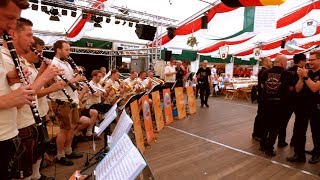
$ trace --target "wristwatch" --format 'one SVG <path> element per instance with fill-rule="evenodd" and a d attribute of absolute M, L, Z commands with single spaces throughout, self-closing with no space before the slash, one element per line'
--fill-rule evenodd
<path fill-rule="evenodd" d="M 303 77 L 303 80 L 308 80 L 309 78 L 309 76 L 307 75 Z"/>

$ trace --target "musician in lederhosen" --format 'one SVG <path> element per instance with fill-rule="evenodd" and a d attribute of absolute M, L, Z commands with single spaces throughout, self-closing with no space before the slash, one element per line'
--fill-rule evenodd
<path fill-rule="evenodd" d="M 83 155 L 73 151 L 71 146 L 74 135 L 75 128 L 77 127 L 79 120 L 79 112 L 78 107 L 72 108 L 71 104 L 65 94 L 61 91 L 54 92 L 49 95 L 52 100 L 52 108 L 55 114 L 60 126 L 60 130 L 56 137 L 57 151 L 56 162 L 62 165 L 69 166 L 74 164 L 70 159 L 81 158 Z M 70 53 L 70 46 L 68 42 L 63 40 L 59 40 L 54 43 L 53 48 L 55 55 L 51 63 L 64 70 L 65 76 L 70 83 L 74 83 L 85 80 L 85 77 L 79 74 L 74 77 L 72 68 L 68 62 L 66 61 L 69 57 Z M 68 93 L 73 100 L 79 105 L 79 102 L 77 90 L 73 91 L 69 86 L 64 87 Z"/>
<path fill-rule="evenodd" d="M 14 169 L 11 176 L 15 179 L 26 178 L 32 176 L 32 165 L 37 162 L 38 156 L 37 150 L 38 138 L 38 132 L 33 114 L 30 109 L 29 105 L 25 105 L 18 109 L 17 120 L 17 125 L 19 132 L 18 137 L 21 138 L 21 144 L 18 149 L 19 154 L 17 159 L 14 163 Z M 33 38 L 32 27 L 32 22 L 27 19 L 21 18 L 17 21 L 17 25 L 14 31 L 12 31 L 13 43 L 15 47 L 17 55 L 20 56 L 20 62 L 21 66 L 26 67 L 32 73 L 29 77 L 29 82 L 31 83 L 31 87 L 36 91 L 38 91 L 49 81 L 59 74 L 59 69 L 55 66 L 48 66 L 43 73 L 37 75 L 37 70 L 34 65 L 32 59 L 26 60 L 23 56 L 30 53 L 32 44 L 34 42 Z M 13 69 L 15 66 L 8 48 L 7 44 L 3 44 L 5 48 L 2 49 L 2 53 L 4 58 L 4 65 L 7 70 Z M 17 84 L 11 88 L 18 89 L 21 85 Z M 38 106 L 37 99 L 35 100 L 36 106 Z"/>

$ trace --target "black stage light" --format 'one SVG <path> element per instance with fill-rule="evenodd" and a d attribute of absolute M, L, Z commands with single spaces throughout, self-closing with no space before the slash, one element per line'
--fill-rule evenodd
<path fill-rule="evenodd" d="M 88 17 L 88 15 L 84 13 L 83 15 L 82 13 L 82 18 L 85 19 L 89 18 Z"/>
<path fill-rule="evenodd" d="M 48 13 L 48 9 L 47 6 L 41 6 L 41 11 L 47 13 Z"/>
<path fill-rule="evenodd" d="M 134 25 L 132 24 L 134 23 L 130 22 L 128 23 L 129 27 L 132 27 Z"/>
<path fill-rule="evenodd" d="M 72 11 L 71 14 L 72 17 L 76 17 L 77 13 L 76 11 Z"/>
<path fill-rule="evenodd" d="M 115 20 L 115 24 L 120 24 L 120 21 L 119 20 Z"/>
<path fill-rule="evenodd" d="M 111 20 L 108 16 L 106 19 L 106 23 L 110 23 L 111 21 Z"/>
<path fill-rule="evenodd" d="M 56 16 L 60 13 L 59 12 L 57 8 L 53 8 L 49 11 L 51 12 L 49 13 L 55 16 Z"/>
<path fill-rule="evenodd" d="M 61 14 L 65 16 L 67 16 L 68 11 L 64 9 L 62 9 Z"/>
<path fill-rule="evenodd" d="M 57 16 L 51 15 L 49 19 L 49 20 L 54 21 L 60 21 L 59 17 Z"/>
<path fill-rule="evenodd" d="M 32 10 L 36 10 L 37 12 L 38 8 L 38 4 L 32 4 L 31 7 Z"/>
<path fill-rule="evenodd" d="M 101 24 L 97 23 L 94 23 L 94 27 L 102 28 Z"/>
<path fill-rule="evenodd" d="M 124 21 L 122 25 L 125 25 L 126 23 L 126 21 Z"/>

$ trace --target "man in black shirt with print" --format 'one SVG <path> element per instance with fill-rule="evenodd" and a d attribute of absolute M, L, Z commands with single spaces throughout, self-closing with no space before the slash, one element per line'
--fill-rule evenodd
<path fill-rule="evenodd" d="M 183 87 L 183 83 L 184 69 L 182 65 L 182 62 L 178 60 L 177 62 L 176 60 L 176 68 L 175 68 L 177 73 L 176 74 L 176 83 L 175 87 Z"/>
<path fill-rule="evenodd" d="M 212 86 L 211 72 L 210 68 L 207 67 L 208 63 L 208 61 L 206 60 L 202 62 L 202 67 L 199 68 L 196 74 L 197 76 L 197 86 L 199 86 L 200 91 L 201 107 L 202 109 L 203 105 L 206 105 L 206 107 L 209 107 L 208 102 L 208 98 L 210 94 L 210 86 Z"/>
<path fill-rule="evenodd" d="M 286 106 L 288 99 L 288 93 L 294 90 L 294 86 L 292 78 L 292 74 L 288 71 L 284 69 L 287 64 L 287 59 L 285 55 L 280 55 L 275 58 L 274 65 L 275 66 L 270 69 L 264 71 L 261 76 L 261 84 L 263 101 L 264 109 L 263 117 L 264 131 L 262 139 L 260 143 L 261 149 L 265 151 L 265 154 L 269 156 L 275 156 L 274 145 L 278 135 L 280 127 L 285 116 L 287 112 L 287 106 Z"/>
<path fill-rule="evenodd" d="M 296 141 L 294 144 L 294 149 L 295 153 L 293 157 L 288 157 L 287 160 L 293 162 L 305 162 L 306 160 L 305 153 L 306 133 L 308 127 L 309 119 L 312 134 L 312 138 L 314 146 L 312 153 L 312 157 L 309 161 L 309 163 L 314 164 L 320 161 L 320 100 L 320 96 L 319 92 L 320 88 L 320 52 L 310 52 L 309 63 L 310 70 L 303 68 L 298 68 L 297 73 L 299 77 L 298 83 L 295 86 L 297 94 L 297 101 L 296 105 L 297 109 L 295 126 L 296 124 L 296 133 L 295 135 Z"/>

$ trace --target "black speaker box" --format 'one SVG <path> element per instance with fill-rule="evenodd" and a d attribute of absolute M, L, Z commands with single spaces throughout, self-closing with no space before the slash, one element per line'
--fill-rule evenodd
<path fill-rule="evenodd" d="M 172 27 L 168 27 L 167 29 L 167 33 L 169 38 L 172 39 L 175 37 L 175 32 L 176 28 Z"/>
<path fill-rule="evenodd" d="M 201 19 L 201 29 L 207 29 L 208 22 L 207 21 L 207 16 L 202 16 Z"/>
<path fill-rule="evenodd" d="M 164 56 L 164 60 L 166 61 L 170 61 L 172 56 L 172 51 L 167 51 L 166 49 Z"/>
<path fill-rule="evenodd" d="M 281 48 L 284 49 L 285 47 L 286 42 L 287 41 L 283 40 L 281 42 Z"/>
<path fill-rule="evenodd" d="M 135 31 L 139 39 L 141 39 L 153 41 L 154 39 L 154 38 L 157 28 L 149 25 L 139 24 L 136 25 L 136 29 Z"/>

